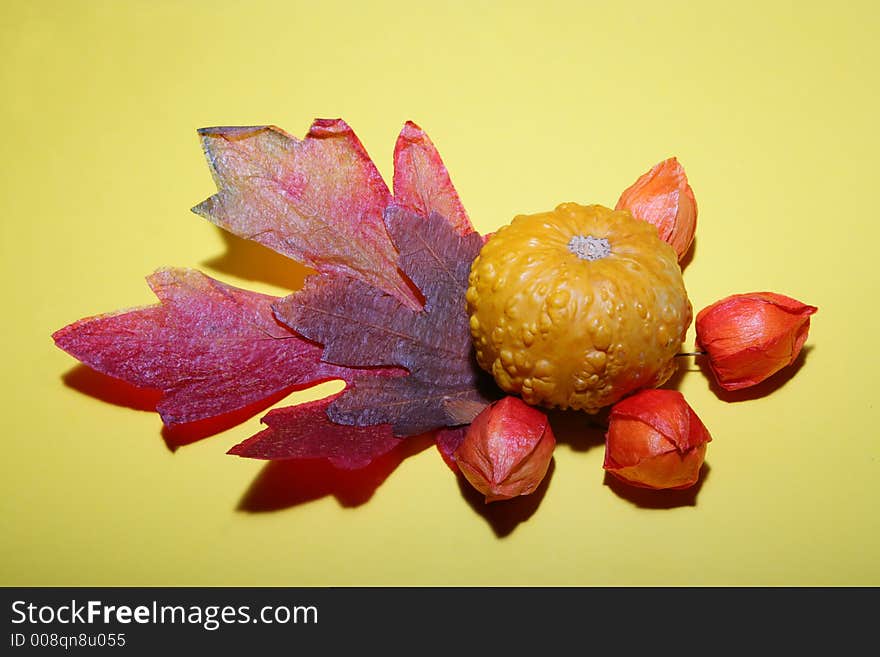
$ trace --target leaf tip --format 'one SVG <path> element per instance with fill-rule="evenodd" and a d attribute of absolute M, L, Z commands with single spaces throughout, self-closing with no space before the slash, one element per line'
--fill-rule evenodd
<path fill-rule="evenodd" d="M 211 219 L 212 213 L 211 208 L 213 207 L 215 196 L 212 196 L 190 208 L 190 211 L 197 215 L 207 219 Z"/>
<path fill-rule="evenodd" d="M 398 138 L 398 142 L 405 141 L 415 141 L 426 138 L 426 136 L 422 128 L 413 121 L 407 119 L 402 129 Z"/>
<path fill-rule="evenodd" d="M 244 442 L 237 444 L 232 447 L 226 451 L 226 454 L 236 456 L 243 457 L 243 448 Z"/>
<path fill-rule="evenodd" d="M 229 141 L 233 141 L 247 138 L 266 130 L 278 130 L 274 125 L 257 125 L 255 126 L 216 126 L 197 128 L 197 135 L 204 141 L 209 138 L 221 138 Z"/>
<path fill-rule="evenodd" d="M 308 133 L 309 137 L 317 138 L 330 137 L 343 134 L 352 133 L 353 131 L 347 123 L 341 118 L 316 118 L 313 122 Z"/>
<path fill-rule="evenodd" d="M 66 326 L 56 330 L 50 334 L 50 336 L 56 346 L 61 349 L 64 350 L 63 342 L 70 331 L 70 325 Z"/>

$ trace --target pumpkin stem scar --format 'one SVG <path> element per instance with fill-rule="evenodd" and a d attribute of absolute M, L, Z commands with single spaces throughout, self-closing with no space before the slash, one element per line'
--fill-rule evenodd
<path fill-rule="evenodd" d="M 567 247 L 570 252 L 582 259 L 592 261 L 607 257 L 611 252 L 610 242 L 604 238 L 596 238 L 590 235 L 585 236 L 581 235 L 575 235 L 569 241 Z"/>

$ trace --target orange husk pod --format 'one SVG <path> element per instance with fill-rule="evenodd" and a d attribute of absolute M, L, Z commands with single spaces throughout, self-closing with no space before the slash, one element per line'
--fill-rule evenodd
<path fill-rule="evenodd" d="M 463 476 L 484 496 L 487 503 L 511 498 L 532 493 L 539 485 L 546 474 L 556 442 L 546 414 L 513 396 L 507 396 L 487 407 L 477 416 L 468 429 L 463 440 L 454 453 L 454 460 Z"/>
<path fill-rule="evenodd" d="M 657 164 L 623 192 L 616 206 L 615 210 L 627 210 L 635 217 L 656 226 L 660 237 L 674 248 L 679 260 L 683 258 L 692 244 L 696 229 L 697 207 L 693 191 L 688 182 L 684 169 L 674 156 Z"/>
<path fill-rule="evenodd" d="M 604 469 L 622 481 L 635 486 L 654 489 L 685 489 L 697 483 L 711 435 L 680 392 L 666 389 L 652 389 L 639 392 L 615 404 L 610 411 L 606 443 Z"/>
<path fill-rule="evenodd" d="M 799 355 L 808 336 L 811 315 L 817 312 L 817 307 L 805 304 L 788 296 L 769 292 L 758 292 L 729 296 L 705 308 L 697 314 L 695 325 L 697 347 L 706 352 L 710 368 L 719 386 L 729 391 L 750 387 L 765 380 L 794 361 Z"/>

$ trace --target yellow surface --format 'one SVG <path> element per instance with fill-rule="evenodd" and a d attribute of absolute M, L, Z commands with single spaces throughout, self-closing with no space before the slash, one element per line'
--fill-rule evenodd
<path fill-rule="evenodd" d="M 0 504 L 0 585 L 296 585 L 547 584 L 558 585 L 880 585 L 880 455 L 876 391 L 880 232 L 876 212 L 880 8 L 873 2 L 386 3 L 92 2 L 3 2 L 0 41 L 2 146 L 0 266 L 3 274 L 2 405 L 4 433 Z M 226 237 L 188 209 L 215 191 L 194 131 L 200 126 L 274 123 L 301 137 L 315 117 L 342 117 L 352 126 L 390 182 L 393 141 L 406 119 L 417 121 L 436 142 L 477 229 L 490 232 L 517 214 L 545 211 L 564 201 L 613 204 L 621 191 L 656 162 L 674 154 L 685 165 L 699 205 L 698 238 L 684 278 L 696 310 L 732 292 L 774 290 L 818 306 L 803 361 L 758 394 L 717 396 L 701 371 L 685 358 L 679 386 L 712 433 L 703 483 L 695 495 L 672 494 L 665 503 L 606 484 L 596 433 L 560 442 L 545 495 L 528 518 L 498 509 L 492 522 L 462 491 L 433 448 L 416 450 L 361 505 L 345 506 L 320 482 L 304 494 L 278 470 L 224 452 L 260 428 L 258 418 L 172 452 L 165 446 L 158 415 L 113 403 L 81 389 L 87 377 L 50 341 L 50 332 L 85 315 L 153 302 L 143 277 L 162 265 L 191 266 L 233 284 L 282 295 L 296 277 L 275 254 Z M 329 391 L 329 387 L 293 396 L 295 402 Z"/>

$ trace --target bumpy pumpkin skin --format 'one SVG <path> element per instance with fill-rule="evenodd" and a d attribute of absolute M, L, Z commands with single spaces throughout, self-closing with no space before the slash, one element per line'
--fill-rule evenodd
<path fill-rule="evenodd" d="M 529 404 L 594 413 L 638 389 L 662 385 L 675 370 L 674 355 L 679 352 L 693 315 L 674 248 L 659 238 L 656 228 L 624 211 L 614 211 L 603 206 L 564 203 L 551 212 L 518 216 L 491 236 L 472 265 L 466 299 L 477 360 L 505 392 L 519 395 Z"/>

